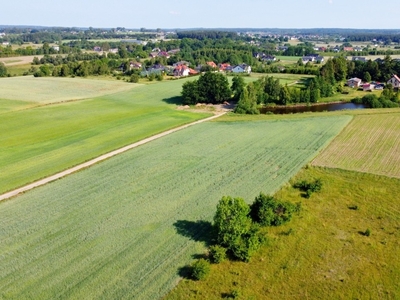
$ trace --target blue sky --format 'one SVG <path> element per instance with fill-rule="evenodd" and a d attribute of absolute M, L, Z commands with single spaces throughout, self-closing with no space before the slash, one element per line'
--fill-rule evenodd
<path fill-rule="evenodd" d="M 345 0 L 250 0 L 243 1 L 233 0 L 143 0 L 139 1 L 131 0 L 69 0 L 65 1 L 47 0 L 20 0 L 16 1 L 5 1 L 1 4 L 0 13 L 0 25 L 37 25 L 48 26 L 112 28 L 116 27 L 135 28 L 191 28 L 196 27 L 211 28 L 352 28 L 369 29 L 373 28 L 400 29 L 400 0 L 393 0 L 385 3 L 374 0 L 351 1 Z"/>

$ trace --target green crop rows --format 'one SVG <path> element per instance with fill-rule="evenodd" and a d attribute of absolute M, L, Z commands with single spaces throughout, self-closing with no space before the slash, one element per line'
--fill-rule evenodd
<path fill-rule="evenodd" d="M 203 118 L 210 115 L 180 111 L 168 102 L 179 94 L 182 81 L 171 81 L 148 85 L 140 85 L 128 91 L 121 92 L 90 99 L 32 107 L 24 110 L 24 101 L 6 100 L 0 101 L 0 108 L 4 110 L 0 115 L 0 193 L 7 191 L 58 172 L 118 148 L 171 128 Z M 52 81 L 52 91 L 57 90 L 63 79 Z M 73 88 L 70 77 L 66 82 Z M 30 105 L 39 105 L 38 103 L 26 102 Z M 34 81 L 27 81 L 26 84 L 34 84 Z M 124 83 L 127 87 L 135 85 Z M 102 81 L 90 80 L 97 83 Z M 44 82 L 38 81 L 39 86 Z"/>
<path fill-rule="evenodd" d="M 241 196 L 250 202 L 261 191 L 271 194 L 286 182 L 350 121 L 350 116 L 339 116 L 260 122 L 218 122 L 204 123 L 175 133 L 130 151 L 87 169 L 0 204 L 0 298 L 5 299 L 133 299 L 156 299 L 166 294 L 179 280 L 179 268 L 190 262 L 193 255 L 204 250 L 203 239 L 209 226 L 203 221 L 211 221 L 217 201 L 224 195 Z"/>

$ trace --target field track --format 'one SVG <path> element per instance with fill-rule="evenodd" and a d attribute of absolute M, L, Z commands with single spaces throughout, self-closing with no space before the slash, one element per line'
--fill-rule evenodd
<path fill-rule="evenodd" d="M 74 167 L 51 176 L 45 178 L 30 184 L 14 190 L 0 195 L 0 201 L 6 200 L 19 194 L 30 190 L 61 178 L 78 171 L 91 166 L 106 159 L 124 152 L 144 144 L 177 131 L 188 127 L 197 124 L 217 118 L 226 113 L 220 113 L 213 116 L 203 119 L 172 129 L 163 132 L 142 140 L 126 146 L 108 153 L 100 156 L 89 161 L 78 165 Z"/>

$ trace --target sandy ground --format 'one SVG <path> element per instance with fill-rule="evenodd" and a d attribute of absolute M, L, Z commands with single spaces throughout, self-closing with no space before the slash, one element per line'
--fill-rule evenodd
<path fill-rule="evenodd" d="M 161 133 L 142 140 L 119 149 L 113 151 L 103 155 L 84 163 L 78 165 L 74 167 L 53 175 L 17 189 L 11 191 L 4 194 L 0 195 L 0 201 L 5 200 L 27 191 L 56 180 L 78 171 L 91 166 L 106 159 L 124 152 L 159 138 L 188 127 L 197 124 L 211 120 L 220 116 L 226 112 L 219 112 L 213 116 L 190 123 Z"/>

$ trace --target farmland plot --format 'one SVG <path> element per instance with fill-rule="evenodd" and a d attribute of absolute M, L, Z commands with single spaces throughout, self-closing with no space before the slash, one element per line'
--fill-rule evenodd
<path fill-rule="evenodd" d="M 174 105 L 162 100 L 178 96 L 183 80 L 158 83 L 150 85 L 139 85 L 131 90 L 103 96 L 96 98 L 22 109 L 24 101 L 10 100 L 0 102 L 0 111 L 8 111 L 0 114 L 0 193 L 7 191 L 61 171 L 116 149 L 150 136 L 175 127 L 198 120 L 210 115 L 205 113 L 194 113 L 176 110 Z M 51 91 L 42 91 L 48 93 L 54 92 L 57 101 L 58 80 L 51 85 Z M 101 84 L 105 81 L 92 80 Z M 126 82 L 125 86 L 132 86 Z"/>
<path fill-rule="evenodd" d="M 129 90 L 140 85 L 134 84 L 129 84 L 125 82 L 117 81 L 100 80 L 77 78 L 39 77 L 38 79 L 32 76 L 25 76 L 23 77 L 18 77 L 4 78 L 0 80 L 0 99 L 15 100 L 34 102 L 44 104 L 66 101 L 85 99 Z"/>
<path fill-rule="evenodd" d="M 306 163 L 350 121 L 349 115 L 335 117 L 259 122 L 220 122 L 204 123 L 175 133 L 120 155 L 109 160 L 0 204 L 0 287 L 0 298 L 23 299 L 84 299 L 88 298 L 123 299 L 157 299 L 166 294 L 179 280 L 179 268 L 190 262 L 194 254 L 204 251 L 204 238 L 210 226 L 205 222 L 211 220 L 218 200 L 224 195 L 242 196 L 250 203 L 259 192 L 273 193 Z"/>
<path fill-rule="evenodd" d="M 400 178 L 400 113 L 394 113 L 392 114 L 380 114 L 360 116 L 356 116 L 354 119 L 335 139 L 312 163 L 312 165 L 339 168 Z"/>

